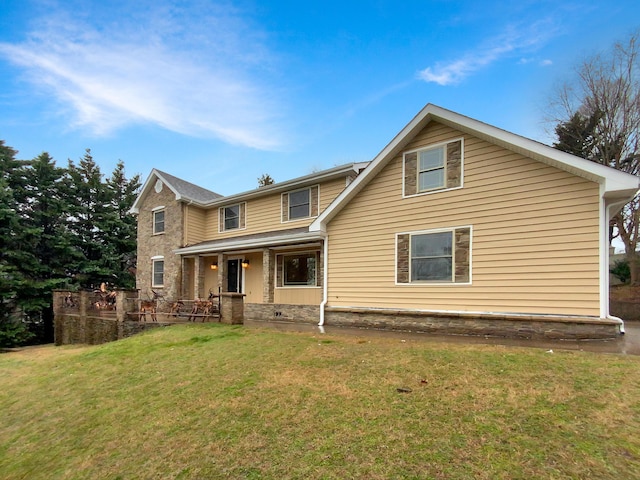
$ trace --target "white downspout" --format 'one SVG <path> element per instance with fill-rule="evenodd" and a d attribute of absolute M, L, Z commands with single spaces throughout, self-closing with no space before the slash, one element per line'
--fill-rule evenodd
<path fill-rule="evenodd" d="M 323 247 L 323 299 L 320 305 L 320 319 L 318 325 L 319 327 L 323 327 L 325 319 L 325 307 L 327 303 L 328 299 L 328 235 L 325 234 L 324 238 Z"/>
<path fill-rule="evenodd" d="M 614 202 L 607 205 L 607 201 L 603 198 L 604 215 L 603 228 L 604 232 L 602 245 L 603 252 L 601 262 L 601 273 L 602 277 L 601 288 L 601 317 L 619 322 L 619 330 L 621 334 L 625 333 L 624 321 L 618 317 L 610 315 L 609 296 L 610 283 L 609 278 L 610 273 L 609 242 L 609 224 L 612 216 L 612 212 L 624 206 L 627 202 L 626 200 Z"/>

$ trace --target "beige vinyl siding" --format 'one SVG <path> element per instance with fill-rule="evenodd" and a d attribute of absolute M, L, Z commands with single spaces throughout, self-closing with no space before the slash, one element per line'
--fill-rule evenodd
<path fill-rule="evenodd" d="M 310 217 L 282 223 L 282 209 L 281 191 L 267 196 L 246 201 L 246 221 L 245 228 L 241 230 L 232 230 L 225 232 L 218 232 L 218 208 L 208 209 L 205 214 L 204 240 L 209 240 L 276 231 L 308 226 L 316 217 Z M 319 184 L 320 208 L 321 213 L 346 186 L 345 177 Z M 300 188 L 293 188 L 292 191 L 298 190 Z"/>
<path fill-rule="evenodd" d="M 184 243 L 187 245 L 192 245 L 204 241 L 206 238 L 206 219 L 207 221 L 206 211 L 200 208 L 188 205 L 185 205 L 185 220 L 184 237 L 185 235 Z"/>
<path fill-rule="evenodd" d="M 244 254 L 245 259 L 249 260 L 249 267 L 242 270 L 245 277 L 244 288 L 245 286 L 245 303 L 263 303 L 263 264 L 262 253 Z"/>
<path fill-rule="evenodd" d="M 599 315 L 599 263 L 598 224 L 599 188 L 596 184 L 464 134 L 463 188 L 402 199 L 402 154 L 395 158 L 329 223 L 329 275 L 328 304 L 336 306 L 359 306 L 445 310 L 592 315 Z M 472 226 L 471 255 L 471 285 L 395 285 L 395 233 L 461 226 Z M 431 124 L 404 149 L 409 150 L 461 137 L 461 133 L 441 124 Z"/>
<path fill-rule="evenodd" d="M 290 288 L 282 287 L 284 288 L 276 288 L 274 294 L 274 303 L 279 304 L 311 305 L 318 305 L 322 300 L 322 287 L 312 287 Z"/>

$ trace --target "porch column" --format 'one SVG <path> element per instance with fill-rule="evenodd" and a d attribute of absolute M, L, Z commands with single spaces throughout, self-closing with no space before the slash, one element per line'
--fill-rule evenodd
<path fill-rule="evenodd" d="M 195 259 L 194 266 L 194 277 L 195 283 L 194 288 L 195 298 L 203 298 L 204 290 L 204 280 L 205 272 L 204 257 L 199 256 Z"/>
<path fill-rule="evenodd" d="M 274 303 L 274 283 L 275 261 L 275 253 L 272 249 L 265 248 L 263 251 L 263 303 Z"/>
<path fill-rule="evenodd" d="M 226 257 L 223 253 L 219 253 L 217 262 L 218 264 L 218 286 L 221 292 L 227 292 L 227 272 Z"/>

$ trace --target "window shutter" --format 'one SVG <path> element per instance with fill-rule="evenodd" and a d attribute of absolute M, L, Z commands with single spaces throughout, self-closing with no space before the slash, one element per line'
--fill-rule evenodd
<path fill-rule="evenodd" d="M 470 280 L 470 255 L 471 233 L 470 228 L 455 229 L 455 283 L 468 283 Z"/>
<path fill-rule="evenodd" d="M 461 186 L 462 174 L 462 142 L 460 140 L 447 144 L 447 177 L 446 188 L 453 188 Z"/>
<path fill-rule="evenodd" d="M 288 203 L 289 198 L 288 193 L 284 193 L 281 197 L 282 201 L 282 221 L 285 222 L 289 220 L 289 207 Z"/>
<path fill-rule="evenodd" d="M 240 204 L 239 205 L 239 227 L 240 229 L 244 229 L 246 225 L 246 203 L 242 203 Z"/>
<path fill-rule="evenodd" d="M 417 152 L 412 152 L 404 155 L 404 196 L 415 195 L 417 192 Z"/>
<path fill-rule="evenodd" d="M 317 185 L 310 188 L 310 216 L 314 217 L 319 215 L 319 188 Z"/>
<path fill-rule="evenodd" d="M 397 283 L 409 283 L 410 246 L 410 234 L 402 234 L 397 236 Z"/>
<path fill-rule="evenodd" d="M 220 207 L 222 208 L 219 208 L 219 231 L 221 232 L 225 230 L 224 213 L 224 207 Z"/>
<path fill-rule="evenodd" d="M 318 251 L 316 254 L 316 286 L 320 287 L 323 286 L 324 274 L 324 267 L 323 258 L 324 256 L 322 251 Z"/>

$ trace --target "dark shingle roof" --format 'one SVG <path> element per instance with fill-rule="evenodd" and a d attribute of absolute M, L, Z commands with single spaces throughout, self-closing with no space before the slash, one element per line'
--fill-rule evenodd
<path fill-rule="evenodd" d="M 205 203 L 222 197 L 222 195 L 191 183 L 174 176 L 162 171 L 156 170 L 156 171 L 183 199 L 192 200 L 201 203 Z"/>

